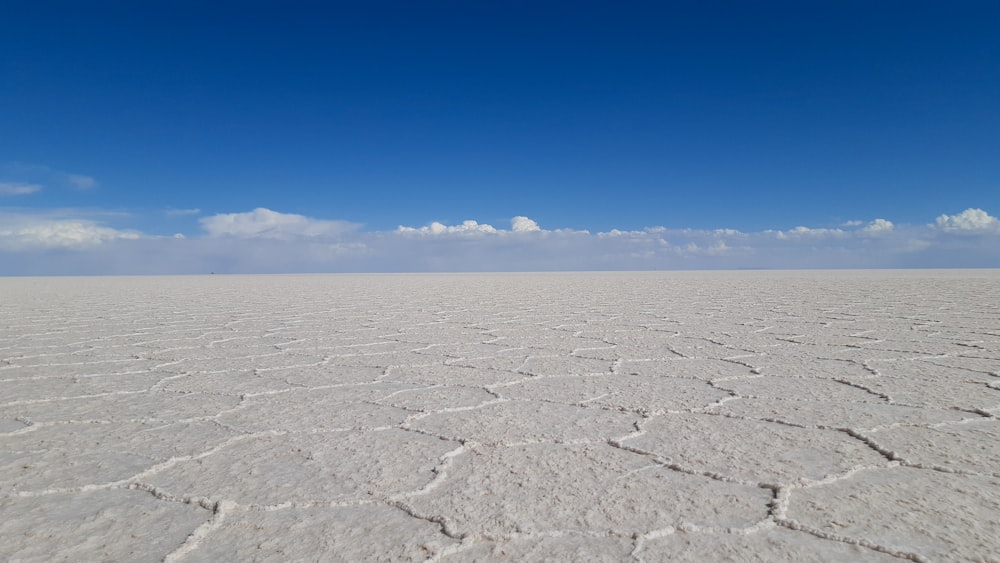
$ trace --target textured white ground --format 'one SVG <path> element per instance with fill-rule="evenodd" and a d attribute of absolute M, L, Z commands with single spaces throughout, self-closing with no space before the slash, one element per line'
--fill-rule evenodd
<path fill-rule="evenodd" d="M 0 559 L 44 561 L 430 560 L 685 561 L 998 561 L 1000 549 L 1000 271 L 837 272 L 190 277 L 0 279 Z"/>

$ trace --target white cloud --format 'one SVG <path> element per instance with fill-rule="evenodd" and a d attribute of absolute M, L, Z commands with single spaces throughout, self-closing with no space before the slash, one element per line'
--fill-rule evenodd
<path fill-rule="evenodd" d="M 867 234 L 881 234 L 891 232 L 894 228 L 894 224 L 890 221 L 881 218 L 877 218 L 860 230 Z"/>
<path fill-rule="evenodd" d="M 611 229 L 610 231 L 597 233 L 597 236 L 601 238 L 613 238 L 631 236 L 640 236 L 645 233 L 642 231 L 624 231 L 617 229 Z"/>
<path fill-rule="evenodd" d="M 398 226 L 394 233 L 409 235 L 438 236 L 467 236 L 492 235 L 507 236 L 513 233 L 541 233 L 546 235 L 554 233 L 564 234 L 577 233 L 587 233 L 587 231 L 576 231 L 568 229 L 559 229 L 552 231 L 541 228 L 537 222 L 525 216 L 516 216 L 510 219 L 511 230 L 498 229 L 489 224 L 480 223 L 475 220 L 464 220 L 460 225 L 447 225 L 436 221 L 422 227 Z"/>
<path fill-rule="evenodd" d="M 114 240 L 135 240 L 141 237 L 141 233 L 135 231 L 114 229 L 89 220 L 39 220 L 35 221 L 21 221 L 19 225 L 0 229 L 0 245 L 10 250 L 28 249 L 36 247 L 49 248 L 75 248 L 91 246 Z"/>
<path fill-rule="evenodd" d="M 334 237 L 357 229 L 360 225 L 344 221 L 320 220 L 296 214 L 279 213 L 265 208 L 258 208 L 250 212 L 219 214 L 200 219 L 201 225 L 210 236 L 221 237 L 280 239 Z"/>
<path fill-rule="evenodd" d="M 530 232 L 539 232 L 542 230 L 536 221 L 524 216 L 516 216 L 511 219 L 511 231 L 521 233 Z"/>
<path fill-rule="evenodd" d="M 803 226 L 799 226 L 787 231 L 767 231 L 774 233 L 779 240 L 796 239 L 808 238 L 811 239 L 817 238 L 840 237 L 845 235 L 845 231 L 839 229 L 817 228 L 810 228 Z"/>
<path fill-rule="evenodd" d="M 951 215 L 943 214 L 937 217 L 935 223 L 936 227 L 946 232 L 959 233 L 993 233 L 1000 232 L 1000 221 L 995 217 L 989 215 L 986 211 L 976 208 L 970 208 L 957 215 Z"/>
<path fill-rule="evenodd" d="M 650 235 L 649 230 L 622 230 L 615 228 L 605 232 L 598 232 L 597 235 L 600 238 L 644 238 Z"/>
<path fill-rule="evenodd" d="M 732 237 L 738 237 L 745 235 L 741 231 L 734 229 L 714 229 L 713 233 L 721 236 Z"/>
<path fill-rule="evenodd" d="M 511 219 L 509 231 L 470 219 L 454 226 L 436 222 L 420 228 L 402 227 L 392 231 L 361 231 L 355 224 L 279 212 L 261 208 L 250 212 L 222 214 L 202 218 L 203 233 L 143 234 L 125 227 L 143 219 L 138 215 L 90 209 L 35 211 L 0 208 L 0 274 L 91 273 L 324 272 L 602 270 L 787 268 L 962 267 L 1000 267 L 1000 231 L 989 214 L 969 212 L 945 218 L 932 225 L 896 224 L 882 217 L 843 229 L 800 227 L 785 231 L 742 232 L 731 229 L 678 229 L 659 226 L 635 230 L 614 229 L 597 233 L 561 229 L 547 230 L 522 215 Z M 953 232 L 973 232 L 979 236 L 954 236 Z"/>
<path fill-rule="evenodd" d="M 650 227 L 640 230 L 624 230 L 614 229 L 604 232 L 598 232 L 597 235 L 600 238 L 630 238 L 634 239 L 641 238 L 647 238 L 651 236 L 659 237 L 671 232 L 669 229 L 661 226 Z M 679 233 L 684 231 L 674 231 Z"/>
<path fill-rule="evenodd" d="M 694 242 L 690 242 L 682 247 L 677 247 L 674 252 L 681 256 L 723 256 L 733 254 L 735 249 L 731 248 L 723 241 L 720 240 L 708 245 L 700 245 Z"/>
<path fill-rule="evenodd" d="M 440 236 L 441 235 L 464 235 L 487 234 L 495 234 L 501 231 L 488 224 L 481 224 L 474 220 L 465 220 L 462 224 L 458 225 L 450 226 L 435 221 L 426 226 L 417 228 L 400 225 L 396 230 L 397 233 L 407 234 L 430 235 Z M 523 219 L 533 224 L 535 223 L 525 217 L 517 217 L 512 220 L 512 224 L 518 219 Z"/>
<path fill-rule="evenodd" d="M 0 182 L 0 196 L 5 196 L 28 195 L 39 191 L 43 189 L 42 185 L 38 184 L 15 182 Z"/>

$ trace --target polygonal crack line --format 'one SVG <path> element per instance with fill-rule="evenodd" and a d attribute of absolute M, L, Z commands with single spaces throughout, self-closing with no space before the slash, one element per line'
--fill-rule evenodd
<path fill-rule="evenodd" d="M 635 541 L 633 549 L 630 554 L 633 559 L 640 562 L 645 562 L 641 553 L 647 541 L 669 536 L 677 533 L 715 535 L 749 535 L 776 528 L 778 524 L 769 516 L 753 524 L 742 528 L 703 526 L 690 523 L 682 523 L 677 526 L 669 526 L 641 534 L 632 535 Z"/>
<path fill-rule="evenodd" d="M 60 494 L 74 494 L 95 491 L 126 488 L 129 483 L 129 479 L 125 479 L 116 481 L 104 483 L 93 483 L 71 487 L 65 487 L 35 490 L 25 491 L 13 491 L 9 493 L 2 494 L 1 498 L 34 498 Z"/>
<path fill-rule="evenodd" d="M 564 356 L 587 359 L 592 359 L 585 356 L 578 355 L 578 352 L 592 350 L 612 350 L 618 347 L 620 345 L 608 342 L 606 343 L 609 345 L 603 346 L 598 346 L 582 347 L 574 348 Z"/>
<path fill-rule="evenodd" d="M 599 400 L 612 395 L 612 392 L 606 392 L 594 397 L 580 401 L 571 406 L 576 406 L 585 407 L 588 403 Z"/>
<path fill-rule="evenodd" d="M 759 351 L 738 346 L 725 342 L 709 339 L 705 339 L 712 343 L 737 352 L 737 354 L 718 359 L 724 361 L 728 361 L 731 359 L 754 356 L 757 356 L 761 354 Z"/>
<path fill-rule="evenodd" d="M 882 352 L 891 352 L 902 355 L 904 356 L 896 359 L 898 361 L 902 361 L 906 362 L 913 361 L 924 361 L 934 359 L 940 359 L 950 357 L 948 353 L 928 354 L 919 353 L 913 350 L 898 349 L 887 347 L 878 348 L 867 346 L 863 349 Z"/>
<path fill-rule="evenodd" d="M 496 393 L 493 393 L 501 397 L 495 401 L 488 401 L 482 405 L 477 405 L 475 408 L 503 402 L 522 402 L 543 403 L 564 406 L 569 406 L 593 410 L 599 410 L 609 412 L 635 414 L 643 417 L 674 413 L 687 412 L 666 409 L 662 409 L 657 411 L 651 411 L 641 408 L 630 408 L 622 406 L 604 405 L 592 405 L 587 403 L 595 401 L 613 393 L 609 392 L 584 400 L 571 403 L 549 399 L 541 398 L 524 399 L 504 397 Z M 554 378 L 563 376 L 539 376 L 536 378 Z M 470 410 L 470 407 L 460 407 L 455 410 Z M 571 376 L 574 377 L 593 377 L 591 376 Z M 451 412 L 449 411 L 437 411 L 440 412 Z"/>
<path fill-rule="evenodd" d="M 621 532 L 614 530 L 599 531 L 579 530 L 550 530 L 542 532 L 516 532 L 505 534 L 476 533 L 470 532 L 465 534 L 460 543 L 445 547 L 423 562 L 426 563 L 435 563 L 440 561 L 445 557 L 457 555 L 488 542 L 504 543 L 522 540 L 540 540 L 552 538 L 578 537 L 585 538 L 610 538 L 635 539 L 637 534 L 629 532 Z"/>
<path fill-rule="evenodd" d="M 421 384 L 402 381 L 380 380 L 379 383 L 397 383 L 411 385 L 421 385 L 417 387 L 397 390 L 376 399 L 359 401 L 377 406 L 381 401 L 386 401 L 397 395 L 440 388 L 447 386 L 440 384 Z M 405 409 L 408 410 L 415 410 L 413 409 Z"/>
<path fill-rule="evenodd" d="M 6 437 L 15 436 L 26 433 L 35 431 L 40 423 L 32 421 L 26 417 L 22 416 L 16 416 L 7 420 L 12 420 L 23 425 L 21 428 L 0 432 L 0 436 Z"/>
<path fill-rule="evenodd" d="M 901 461 L 899 465 L 906 467 L 917 469 L 934 471 L 942 473 L 966 476 L 972 476 L 985 477 L 1000 478 L 1000 471 L 996 472 L 978 472 L 932 464 L 921 463 L 919 462 Z"/>
<path fill-rule="evenodd" d="M 606 444 L 624 451 L 639 455 L 647 458 L 657 465 L 676 472 L 694 476 L 706 477 L 717 481 L 751 487 L 763 488 L 772 491 L 776 491 L 780 485 L 770 483 L 746 481 L 711 471 L 700 471 L 688 468 L 668 460 L 653 452 L 624 444 L 624 441 L 640 435 L 644 432 L 640 429 L 638 434 L 634 433 L 622 438 L 614 438 L 606 440 Z"/>
<path fill-rule="evenodd" d="M 159 423 L 161 425 L 137 431 L 146 432 L 180 424 L 190 424 L 200 422 L 210 422 L 226 429 L 235 430 L 215 420 L 218 415 L 208 415 L 181 419 L 164 419 L 153 417 L 148 417 L 129 419 L 108 420 L 104 419 L 71 419 L 37 422 L 33 422 L 25 417 L 16 417 L 12 419 L 26 425 L 22 428 L 0 434 L 4 436 L 13 436 L 36 431 L 40 429 L 55 426 L 80 425 L 107 425 L 144 424 Z"/>
<path fill-rule="evenodd" d="M 949 369 L 955 369 L 985 375 L 996 377 L 1000 377 L 997 371 L 982 370 L 960 366 L 949 365 L 930 361 L 926 361 L 927 364 Z M 1000 364 L 1000 359 L 995 360 Z M 964 356 L 952 356 L 959 358 Z M 976 382 L 974 379 L 970 382 Z"/>
<path fill-rule="evenodd" d="M 895 404 L 890 395 L 876 391 L 856 382 L 839 378 L 835 378 L 833 381 L 855 388 L 859 389 L 882 399 L 889 404 Z"/>
<path fill-rule="evenodd" d="M 475 442 L 461 442 L 458 447 L 445 453 L 440 456 L 438 465 L 431 469 L 433 476 L 431 480 L 418 489 L 411 491 L 391 495 L 386 498 L 386 502 L 404 501 L 416 496 L 426 495 L 442 485 L 448 477 L 448 469 L 453 465 L 456 458 L 478 446 Z"/>
<path fill-rule="evenodd" d="M 270 372 L 303 368 L 317 367 L 324 364 L 324 360 L 322 359 L 318 361 L 297 364 L 293 364 L 271 367 L 257 367 L 252 369 L 254 375 L 266 375 Z M 295 356 L 295 354 L 291 352 L 284 352 L 284 355 L 289 356 Z"/>
<path fill-rule="evenodd" d="M 688 410 L 692 414 L 701 414 L 726 418 L 737 420 L 752 421 L 756 421 L 772 423 L 794 428 L 803 429 L 836 430 L 840 429 L 822 426 L 806 425 L 790 422 L 782 419 L 771 417 L 753 417 L 729 413 L 715 412 L 711 412 L 704 410 L 710 407 Z"/>
<path fill-rule="evenodd" d="M 419 430 L 413 429 L 407 426 L 412 422 L 437 414 L 442 414 L 478 410 L 496 404 L 511 402 L 512 399 L 500 398 L 484 401 L 475 405 L 427 410 L 422 410 L 406 417 L 399 427 L 405 430 L 420 432 Z"/>
<path fill-rule="evenodd" d="M 338 383 L 310 386 L 301 385 L 291 388 L 263 391 L 252 393 L 243 393 L 239 395 L 240 400 L 250 399 L 258 397 L 283 394 L 298 390 L 319 391 L 348 387 L 375 386 L 386 382 L 379 380 L 374 380 L 365 382 Z M 390 396 L 396 392 L 392 392 L 386 396 Z"/>
<path fill-rule="evenodd" d="M 117 391 L 73 396 L 53 397 L 41 399 L 29 399 L 17 400 L 0 404 L 0 408 L 14 407 L 28 405 L 48 403 L 71 400 L 89 399 L 113 396 L 117 396 L 145 394 L 151 391 L 146 389 L 145 390 L 129 391 Z"/>
<path fill-rule="evenodd" d="M 185 370 L 180 373 L 175 374 L 163 377 L 157 380 L 149 389 L 151 391 L 159 391 L 164 390 L 163 385 L 168 382 L 176 379 L 180 379 L 191 376 L 190 372 Z"/>
<path fill-rule="evenodd" d="M 213 415 L 205 417 L 208 420 L 225 430 L 240 434 L 249 434 L 253 431 L 249 431 L 244 428 L 240 428 L 232 424 L 226 423 L 219 419 L 223 416 L 244 409 L 248 407 L 248 401 L 241 399 L 237 405 L 221 411 Z"/>
<path fill-rule="evenodd" d="M 759 379 L 766 377 L 767 376 L 759 372 L 755 372 L 751 370 L 751 372 L 743 375 L 726 376 L 705 380 L 708 384 L 714 388 L 739 396 L 738 392 L 734 390 L 726 388 L 723 386 L 726 382 Z"/>
<path fill-rule="evenodd" d="M 746 354 L 743 354 L 721 358 L 721 361 L 745 367 L 753 374 L 760 374 L 761 369 L 760 366 L 754 365 L 747 361 L 744 361 L 744 358 L 763 358 L 769 355 L 765 353 L 750 353 Z"/>
<path fill-rule="evenodd" d="M 191 455 L 171 457 L 153 465 L 128 478 L 107 485 L 113 487 L 137 488 L 144 490 L 147 485 L 143 485 L 143 479 L 149 476 L 179 464 L 208 457 L 233 444 L 260 437 L 285 435 L 289 432 L 274 431 L 243 433 L 231 437 L 205 450 Z"/>
<path fill-rule="evenodd" d="M 403 499 L 387 499 L 382 502 L 388 506 L 399 510 L 410 517 L 436 524 L 442 534 L 452 539 L 462 542 L 467 538 L 473 537 L 470 532 L 462 533 L 456 529 L 454 521 L 446 516 L 421 512 Z M 427 561 L 436 559 L 432 558 Z"/>
<path fill-rule="evenodd" d="M 685 412 L 693 414 L 721 414 L 711 412 L 710 409 L 718 408 L 722 406 L 726 403 L 737 399 L 744 398 L 732 391 L 726 391 L 730 394 L 710 403 L 699 407 L 694 407 L 681 411 L 665 411 L 661 414 L 671 414 L 677 412 Z"/>
<path fill-rule="evenodd" d="M 375 400 L 382 401 L 386 399 L 398 394 L 410 393 L 435 389 L 451 388 L 472 389 L 480 390 L 499 399 L 503 398 L 499 394 L 489 389 L 492 385 L 483 386 L 481 385 L 465 385 L 460 383 L 450 384 L 430 384 L 422 382 L 403 379 L 380 379 L 377 383 L 391 383 L 405 385 L 418 385 L 419 387 L 398 390 L 385 397 Z M 409 410 L 424 410 L 422 409 L 406 409 Z M 397 407 L 401 409 L 406 407 Z"/>
<path fill-rule="evenodd" d="M 143 491 L 148 493 L 158 500 L 196 506 L 215 512 L 221 511 L 224 506 L 230 507 L 235 504 L 230 501 L 214 500 L 208 497 L 190 496 L 180 496 L 174 495 L 151 484 L 133 478 L 128 480 L 123 484 L 116 484 L 108 488 Z"/>
<path fill-rule="evenodd" d="M 476 442 L 459 436 L 448 436 L 430 431 L 412 427 L 410 427 L 406 421 L 397 426 L 391 428 L 439 439 L 446 441 L 456 442 L 464 446 L 472 444 L 476 444 Z"/>
<path fill-rule="evenodd" d="M 784 517 L 775 517 L 775 523 L 780 526 L 796 531 L 807 533 L 816 537 L 862 547 L 902 559 L 922 563 L 929 563 L 929 560 L 916 553 L 898 550 L 860 538 L 854 538 L 837 534 L 829 533 L 813 527 L 805 525 L 795 520 Z"/>
<path fill-rule="evenodd" d="M 978 472 L 932 464 L 910 461 L 900 456 L 895 452 L 879 446 L 875 440 L 852 429 L 838 429 L 857 439 L 858 439 L 893 462 L 901 466 L 918 469 L 935 471 L 943 473 L 967 476 L 977 476 L 1000 477 L 1000 471 L 996 472 Z M 970 419 L 977 421 L 986 419 Z"/>
<path fill-rule="evenodd" d="M 195 505 L 213 511 L 213 516 L 193 531 L 179 547 L 165 557 L 164 561 L 178 561 L 199 548 L 209 535 L 220 527 L 227 516 L 236 512 L 264 512 L 324 508 L 337 508 L 379 505 L 394 507 L 394 504 L 383 499 L 350 499 L 323 501 L 287 502 L 271 505 L 243 504 L 223 499 L 214 501 L 204 497 L 175 497 L 147 484 L 136 483 L 127 488 L 149 492 L 158 500 Z"/>
<path fill-rule="evenodd" d="M 525 376 L 517 380 L 494 383 L 482 387 L 483 389 L 496 396 L 499 396 L 499 393 L 495 391 L 495 389 L 513 386 L 528 381 L 534 380 L 543 377 L 525 372 L 512 370 L 510 372 Z"/>
<path fill-rule="evenodd" d="M 976 414 L 983 417 L 994 420 L 1000 419 L 1000 410 L 996 413 L 992 412 L 989 410 L 978 408 L 962 408 L 954 407 L 949 410 L 955 410 L 961 412 L 966 412 L 972 414 Z"/>
<path fill-rule="evenodd" d="M 947 412 L 954 411 L 976 415 L 972 417 L 962 418 L 958 420 L 949 420 L 932 423 L 910 423 L 896 422 L 870 427 L 863 430 L 863 432 L 874 433 L 901 428 L 915 428 L 934 429 L 973 424 L 999 420 L 987 411 L 976 409 L 969 410 L 963 409 L 937 409 L 924 407 L 922 410 Z"/>
<path fill-rule="evenodd" d="M 150 373 L 155 370 L 147 369 L 141 370 L 130 370 L 118 372 L 96 373 L 74 374 L 69 375 L 65 374 L 37 375 L 23 377 L 0 379 L 0 383 L 15 383 L 27 381 L 42 381 L 52 379 L 64 379 L 70 376 L 76 383 L 80 380 L 93 378 L 115 376 L 124 376 Z M 62 366 L 83 365 L 81 364 L 49 364 L 43 367 L 47 368 Z M 6 371 L 11 371 L 21 366 L 15 366 Z M 105 363 L 103 362 L 92 362 L 95 363 Z M 0 370 L 1 375 L 4 370 Z"/>

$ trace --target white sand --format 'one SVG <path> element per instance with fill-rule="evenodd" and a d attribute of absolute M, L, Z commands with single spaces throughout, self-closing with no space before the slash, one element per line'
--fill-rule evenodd
<path fill-rule="evenodd" d="M 1000 271 L 877 272 L 665 273 L 0 279 L 0 559 L 45 561 L 396 560 L 718 561 L 997 561 L 1000 554 Z"/>

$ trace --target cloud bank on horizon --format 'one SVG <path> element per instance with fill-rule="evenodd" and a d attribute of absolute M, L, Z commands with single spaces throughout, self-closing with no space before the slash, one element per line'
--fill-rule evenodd
<path fill-rule="evenodd" d="M 394 230 L 364 230 L 361 223 L 311 217 L 265 209 L 200 216 L 198 234 L 155 234 L 113 225 L 124 214 L 63 210 L 36 211 L 0 207 L 0 275 L 257 273 L 611 270 L 798 268 L 1000 267 L 1000 221 L 983 209 L 972 208 L 953 214 L 941 214 L 927 224 L 896 224 L 885 218 L 849 222 L 833 227 L 798 227 L 751 232 L 722 228 L 710 230 L 656 226 L 635 230 L 590 231 L 546 228 L 526 216 L 513 217 L 507 227 L 470 220 L 450 225 L 436 221 L 423 226 L 400 226 Z M 166 214 L 197 215 L 199 210 L 166 210 Z"/>
<path fill-rule="evenodd" d="M 61 3 L 58 11 L 40 2 L 6 3 L 0 41 L 0 274 L 53 274 L 801 268 L 1000 267 L 1000 168 L 996 154 L 1000 117 L 1000 44 L 996 30 L 1000 3 L 978 1 L 943 11 L 936 3 L 871 2 L 857 5 L 805 2 L 658 2 L 390 2 L 245 4 L 237 11 L 220 2 Z"/>

